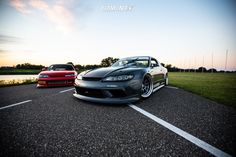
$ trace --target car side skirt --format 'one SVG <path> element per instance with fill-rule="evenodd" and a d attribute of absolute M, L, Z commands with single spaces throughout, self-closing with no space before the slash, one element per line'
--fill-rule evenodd
<path fill-rule="evenodd" d="M 161 85 L 157 86 L 157 87 L 153 89 L 153 93 L 165 86 L 166 85 Z"/>

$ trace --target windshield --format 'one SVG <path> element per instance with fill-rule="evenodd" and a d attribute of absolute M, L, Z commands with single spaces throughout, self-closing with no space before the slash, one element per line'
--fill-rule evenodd
<path fill-rule="evenodd" d="M 112 67 L 125 66 L 129 66 L 144 67 L 148 67 L 149 63 L 149 58 L 145 57 L 139 57 L 141 58 L 137 57 L 133 57 L 131 58 L 127 58 L 121 59 L 112 65 Z"/>
<path fill-rule="evenodd" d="M 51 71 L 63 71 L 67 70 L 70 71 L 75 69 L 70 65 L 65 65 L 61 64 L 63 65 L 53 65 L 49 66 L 48 70 Z"/>

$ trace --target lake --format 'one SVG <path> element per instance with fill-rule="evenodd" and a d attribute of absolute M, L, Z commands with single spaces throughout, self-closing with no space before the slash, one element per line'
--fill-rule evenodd
<path fill-rule="evenodd" d="M 36 79 L 38 75 L 0 75 L 0 81 L 4 81 L 17 80 L 21 80 L 32 79 Z"/>

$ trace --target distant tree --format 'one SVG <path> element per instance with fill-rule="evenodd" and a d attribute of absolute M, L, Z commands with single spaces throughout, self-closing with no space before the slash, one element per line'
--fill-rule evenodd
<path fill-rule="evenodd" d="M 73 67 L 80 69 L 78 70 L 83 70 L 84 68 L 84 66 L 79 64 L 78 64 Z"/>
<path fill-rule="evenodd" d="M 213 68 L 212 68 L 208 70 L 206 71 L 208 72 L 217 72 L 217 70 Z"/>
<path fill-rule="evenodd" d="M 106 58 L 101 61 L 101 65 L 102 67 L 106 67 L 110 66 L 114 63 L 119 60 L 118 58 L 108 57 Z"/>
<path fill-rule="evenodd" d="M 65 64 L 69 64 L 73 66 L 74 66 L 73 62 L 68 62 Z"/>
<path fill-rule="evenodd" d="M 12 66 L 1 66 L 0 69 L 14 69 L 16 67 Z"/>
<path fill-rule="evenodd" d="M 172 66 L 171 64 L 167 64 L 165 67 L 169 70 L 173 67 Z"/>
<path fill-rule="evenodd" d="M 166 64 L 165 66 L 169 72 L 176 72 L 181 70 L 177 67 L 173 66 L 170 64 Z"/>
<path fill-rule="evenodd" d="M 86 65 L 85 64 L 84 69 L 95 69 L 101 67 L 101 65 L 97 65 L 96 64 L 92 65 Z"/>
<path fill-rule="evenodd" d="M 197 70 L 197 72 L 206 72 L 208 70 L 204 67 L 199 67 Z"/>
<path fill-rule="evenodd" d="M 174 66 L 174 67 L 171 68 L 171 71 L 174 72 L 180 71 L 180 69 L 179 68 Z"/>
<path fill-rule="evenodd" d="M 44 67 L 46 66 L 40 65 L 35 65 L 28 63 L 24 63 L 22 64 L 18 64 L 16 65 L 16 69 L 33 69 L 40 70 Z"/>

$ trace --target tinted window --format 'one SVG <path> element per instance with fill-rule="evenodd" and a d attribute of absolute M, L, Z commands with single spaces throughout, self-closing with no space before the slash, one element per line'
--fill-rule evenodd
<path fill-rule="evenodd" d="M 149 59 L 146 57 L 147 58 L 142 57 L 138 58 L 137 57 L 133 57 L 131 58 L 127 58 L 121 59 L 112 65 L 112 67 L 123 66 L 131 66 L 144 67 L 148 67 L 149 63 Z"/>
<path fill-rule="evenodd" d="M 74 70 L 73 66 L 69 65 L 65 65 L 61 64 L 63 65 L 51 65 L 48 69 L 48 70 L 53 71 L 59 71 L 70 70 L 68 71 Z"/>
<path fill-rule="evenodd" d="M 154 59 L 151 59 L 151 66 L 154 67 L 155 67 L 159 66 L 158 62 Z"/>

